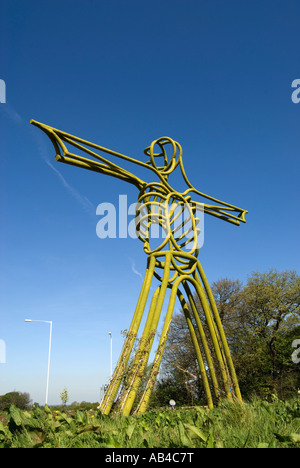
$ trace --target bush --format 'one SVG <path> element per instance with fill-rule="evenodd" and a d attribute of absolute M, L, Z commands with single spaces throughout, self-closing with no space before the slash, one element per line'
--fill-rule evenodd
<path fill-rule="evenodd" d="M 28 393 L 15 392 L 11 392 L 1 396 L 0 397 L 0 410 L 8 410 L 11 405 L 13 405 L 19 408 L 24 410 L 28 408 L 30 405 L 31 401 L 30 396 Z"/>

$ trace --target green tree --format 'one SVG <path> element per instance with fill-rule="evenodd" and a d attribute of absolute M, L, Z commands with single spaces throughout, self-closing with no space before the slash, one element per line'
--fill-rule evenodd
<path fill-rule="evenodd" d="M 0 410 L 8 410 L 11 405 L 15 405 L 17 407 L 21 409 L 27 409 L 30 405 L 31 401 L 29 393 L 25 393 L 17 392 L 13 391 L 15 392 L 10 392 L 4 395 L 0 396 Z"/>
<path fill-rule="evenodd" d="M 283 367 L 282 352 L 286 342 L 285 337 L 294 332 L 295 327 L 299 324 L 300 308 L 300 277 L 293 271 L 279 272 L 273 269 L 263 273 L 253 273 L 243 290 L 240 306 L 240 319 L 243 332 L 240 337 L 240 348 L 243 353 L 239 358 L 242 367 L 250 369 L 246 359 L 256 360 L 256 366 L 251 366 L 256 372 L 260 370 L 261 380 L 272 391 L 280 394 L 282 389 Z M 288 354 L 292 353 L 291 347 Z M 287 348 L 283 353 L 287 354 Z"/>
<path fill-rule="evenodd" d="M 67 402 L 69 399 L 67 388 L 64 388 L 60 394 L 60 398 L 62 402 L 62 403 L 64 406 L 68 403 Z"/>
<path fill-rule="evenodd" d="M 247 398 L 254 394 L 263 397 L 270 394 L 277 393 L 280 398 L 286 398 L 294 395 L 300 385 L 299 365 L 293 363 L 291 356 L 293 351 L 292 344 L 295 339 L 300 339 L 299 315 L 300 311 L 300 278 L 295 271 L 279 272 L 275 270 L 270 270 L 264 273 L 253 273 L 248 279 L 247 283 L 244 287 L 239 280 L 222 279 L 212 284 L 212 289 L 225 331 L 237 374 L 243 397 Z M 203 392 L 201 380 L 198 370 L 195 354 L 184 315 L 180 311 L 173 319 L 162 363 L 162 370 L 160 374 L 160 381 L 164 383 L 164 393 L 167 386 L 179 385 L 183 388 L 188 382 L 191 389 L 190 394 L 201 400 Z M 201 321 L 206 332 L 205 319 L 199 303 L 198 308 Z M 188 373 L 193 374 L 197 379 L 187 379 Z"/>

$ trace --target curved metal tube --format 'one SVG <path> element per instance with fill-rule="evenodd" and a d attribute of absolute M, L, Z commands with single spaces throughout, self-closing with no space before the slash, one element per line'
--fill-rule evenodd
<path fill-rule="evenodd" d="M 115 402 L 116 410 L 127 416 L 132 410 L 145 371 L 165 300 L 167 288 L 171 290 L 167 311 L 155 356 L 148 381 L 135 411 L 140 413 L 146 410 L 159 368 L 169 331 L 176 299 L 178 298 L 185 316 L 196 355 L 209 408 L 213 406 L 214 399 L 218 402 L 222 394 L 231 399 L 234 391 L 237 400 L 242 401 L 241 395 L 229 348 L 213 295 L 201 265 L 197 258 L 199 253 L 198 236 L 199 232 L 197 210 L 201 208 L 206 213 L 236 225 L 244 224 L 247 211 L 214 198 L 199 191 L 188 180 L 183 164 L 181 144 L 168 137 L 162 137 L 152 142 L 143 152 L 150 159 L 144 162 L 85 140 L 45 124 L 32 120 L 31 123 L 45 132 L 53 144 L 57 161 L 118 178 L 133 185 L 139 190 L 136 214 L 136 226 L 138 237 L 144 244 L 144 251 L 147 256 L 147 267 L 142 287 L 130 327 L 126 336 L 121 354 L 106 393 L 100 405 L 102 413 L 109 414 Z M 140 166 L 149 171 L 151 181 L 145 181 L 115 162 L 120 161 Z M 169 177 L 178 167 L 188 189 L 182 192 L 176 190 L 169 184 Z M 150 293 L 153 276 L 158 280 L 159 285 L 152 294 L 150 306 L 141 338 L 137 336 Z M 153 224 L 158 224 L 166 235 L 158 247 L 152 248 L 150 231 Z M 192 285 L 199 300 L 204 316 L 205 328 L 196 305 L 195 295 L 191 292 L 190 285 Z M 89 159 L 68 150 L 69 146 L 88 154 Z M 192 194 L 206 199 L 208 203 L 192 200 Z M 138 348 L 131 359 L 132 351 L 136 343 Z M 183 285 L 187 300 L 179 286 Z M 162 160 L 162 166 L 157 163 L 158 159 Z M 159 180 L 153 182 L 153 175 Z M 167 151 L 171 147 L 171 156 Z M 110 159 L 103 155 L 109 155 Z"/>

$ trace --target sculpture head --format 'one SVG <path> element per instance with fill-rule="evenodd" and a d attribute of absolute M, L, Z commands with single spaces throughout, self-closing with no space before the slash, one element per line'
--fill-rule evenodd
<path fill-rule="evenodd" d="M 182 149 L 180 144 L 172 139 L 168 137 L 162 137 L 158 139 L 153 141 L 149 147 L 145 148 L 144 153 L 151 158 L 146 163 L 153 167 L 160 172 L 161 175 L 167 178 L 170 173 L 180 164 L 182 157 Z M 162 165 L 157 165 L 156 160 L 160 158 Z"/>

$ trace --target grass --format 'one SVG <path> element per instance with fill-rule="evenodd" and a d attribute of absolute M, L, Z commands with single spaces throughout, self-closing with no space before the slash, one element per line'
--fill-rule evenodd
<path fill-rule="evenodd" d="M 238 403 L 223 402 L 220 406 L 212 410 L 200 407 L 191 409 L 165 410 L 153 410 L 139 416 L 103 416 L 97 410 L 85 411 L 55 410 L 46 408 L 35 408 L 29 411 L 22 411 L 12 405 L 8 412 L 0 414 L 0 447 L 61 448 L 200 448 L 300 448 L 300 398 L 285 402 L 277 400 L 270 403 L 260 400 L 256 400 L 243 406 Z"/>

